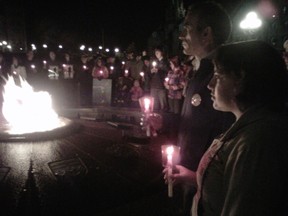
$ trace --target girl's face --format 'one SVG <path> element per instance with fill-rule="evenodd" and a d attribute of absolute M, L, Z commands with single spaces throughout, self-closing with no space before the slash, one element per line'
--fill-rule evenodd
<path fill-rule="evenodd" d="M 208 85 L 208 89 L 211 90 L 211 98 L 213 101 L 213 105 L 214 109 L 221 111 L 226 111 L 233 112 L 236 108 L 237 110 L 236 100 L 235 96 L 239 93 L 239 81 L 234 78 L 230 74 L 226 74 L 223 69 L 221 69 L 214 67 L 214 74 Z"/>

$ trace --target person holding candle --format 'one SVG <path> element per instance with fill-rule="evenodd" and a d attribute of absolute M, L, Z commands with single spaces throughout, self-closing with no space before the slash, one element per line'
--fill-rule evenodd
<path fill-rule="evenodd" d="M 109 73 L 108 69 L 105 65 L 103 59 L 100 57 L 99 57 L 95 59 L 93 68 L 92 69 L 92 76 L 93 78 L 101 80 L 102 79 L 107 79 L 109 77 Z"/>
<path fill-rule="evenodd" d="M 149 79 L 150 87 L 150 94 L 153 98 L 154 96 L 155 104 L 155 110 L 166 111 L 168 110 L 167 95 L 166 90 L 164 84 L 164 80 L 167 75 L 167 74 L 170 69 L 168 60 L 165 56 L 164 54 L 164 50 L 162 47 L 158 47 L 156 48 L 155 48 L 154 52 L 156 59 L 155 61 L 152 61 L 152 67 L 149 73 L 150 81 Z"/>
<path fill-rule="evenodd" d="M 77 94 L 76 90 L 75 73 L 75 65 L 76 63 L 70 52 L 66 51 L 67 52 L 64 52 L 60 61 L 61 65 L 61 68 L 59 76 L 60 85 L 61 99 L 61 104 L 66 107 L 70 106 L 76 102 L 74 99 Z M 76 103 L 75 106 L 77 105 Z"/>
<path fill-rule="evenodd" d="M 169 59 L 169 61 L 171 70 L 169 71 L 164 83 L 165 86 L 168 92 L 168 96 L 169 112 L 173 113 L 177 115 L 180 114 L 181 109 L 182 97 L 182 92 L 184 87 L 185 81 L 184 76 L 184 72 L 181 68 L 180 65 L 180 60 L 178 56 L 175 56 Z"/>
<path fill-rule="evenodd" d="M 201 1 L 191 5 L 188 9 L 183 25 L 183 29 L 178 38 L 182 41 L 183 53 L 188 56 L 193 56 L 198 63 L 193 68 L 194 72 L 186 87 L 184 100 L 180 117 L 180 120 L 173 122 L 179 122 L 177 141 L 177 145 L 181 147 L 180 157 L 182 158 L 180 164 L 196 172 L 200 159 L 209 146 L 213 139 L 227 129 L 235 120 L 232 114 L 218 111 L 214 109 L 209 90 L 207 89 L 207 85 L 213 74 L 212 56 L 215 49 L 228 40 L 231 30 L 231 21 L 228 14 L 222 6 L 212 1 Z M 196 191 L 195 187 L 183 185 L 183 215 L 189 214 L 193 197 Z"/>
<path fill-rule="evenodd" d="M 285 64 L 280 52 L 267 43 L 259 41 L 250 41 L 224 45 L 218 49 L 214 58 L 214 75 L 207 86 L 210 91 L 214 109 L 224 112 L 232 112 L 237 120 L 227 131 L 215 138 L 209 148 L 203 156 L 196 172 L 192 171 L 181 165 L 176 166 L 176 173 L 169 176 L 175 183 L 191 184 L 197 187 L 197 192 L 193 200 L 192 216 L 234 216 L 238 215 L 253 216 L 288 215 L 286 205 L 288 201 L 288 148 L 287 144 L 288 136 L 288 121 L 287 110 L 288 82 Z"/>
<path fill-rule="evenodd" d="M 142 82 L 143 83 L 144 83 L 143 87 L 144 91 L 145 94 L 150 95 L 150 80 L 151 76 L 150 78 L 151 73 L 150 72 L 151 68 L 150 61 L 150 57 L 146 55 L 142 57 L 144 65 L 143 63 L 143 65 L 142 70 L 144 74 L 145 75 L 141 78 Z"/>

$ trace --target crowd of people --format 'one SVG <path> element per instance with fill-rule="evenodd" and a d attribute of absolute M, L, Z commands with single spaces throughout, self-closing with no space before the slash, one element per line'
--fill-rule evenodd
<path fill-rule="evenodd" d="M 283 55 L 266 42 L 256 40 L 236 43 L 227 43 L 232 29 L 230 17 L 220 4 L 213 2 L 201 1 L 190 6 L 187 12 L 179 38 L 182 42 L 183 52 L 187 58 L 182 59 L 178 56 L 167 56 L 161 47 L 155 47 L 153 55 L 149 56 L 145 53 L 138 54 L 133 52 L 128 53 L 124 60 L 114 56 L 90 58 L 83 54 L 77 62 L 66 52 L 62 61 L 58 60 L 55 52 L 51 51 L 48 58 L 36 61 L 33 57 L 33 52 L 29 51 L 25 60 L 13 56 L 11 65 L 2 64 L 3 56 L 0 56 L 1 72 L 3 76 L 21 76 L 37 89 L 46 88 L 52 92 L 62 89 L 67 98 L 73 97 L 74 86 L 79 86 L 80 105 L 91 105 L 93 80 L 111 79 L 113 104 L 117 106 L 127 106 L 138 107 L 138 99 L 144 95 L 154 96 L 156 111 L 175 113 L 177 117 L 172 123 L 177 131 L 177 144 L 180 148 L 180 162 L 173 168 L 173 174 L 167 172 L 167 166 L 163 171 L 165 179 L 181 185 L 181 192 L 183 192 L 183 204 L 181 208 L 181 216 L 224 216 L 287 215 L 288 189 L 288 149 L 286 144 L 288 127 L 287 110 L 288 93 L 287 62 L 288 47 Z M 161 124 L 155 124 L 156 119 L 147 119 L 155 130 L 161 129 Z M 59 97 L 64 95 L 54 94 Z"/>
<path fill-rule="evenodd" d="M 178 56 L 168 57 L 161 46 L 155 47 L 155 51 L 149 56 L 146 51 L 141 52 L 131 51 L 126 54 L 123 58 L 113 55 L 104 56 L 99 54 L 95 56 L 85 54 L 81 55 L 72 55 L 67 52 L 60 52 L 50 51 L 47 56 L 39 55 L 31 50 L 27 51 L 26 55 L 22 54 L 4 53 L 0 53 L 0 75 L 5 78 L 9 75 L 14 77 L 15 81 L 21 77 L 25 80 L 36 90 L 44 90 L 50 92 L 56 104 L 59 101 L 68 105 L 93 106 L 93 79 L 101 80 L 110 79 L 112 84 L 111 86 L 112 98 L 111 105 L 129 107 L 139 107 L 138 99 L 145 95 L 152 95 L 155 99 L 155 110 L 179 114 L 181 109 L 182 104 L 188 79 L 191 78 L 191 66 L 188 59 L 182 59 Z"/>

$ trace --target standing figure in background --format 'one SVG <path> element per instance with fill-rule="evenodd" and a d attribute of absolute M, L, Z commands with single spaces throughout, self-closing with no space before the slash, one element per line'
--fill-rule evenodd
<path fill-rule="evenodd" d="M 92 69 L 92 76 L 93 78 L 101 80 L 101 79 L 105 79 L 109 78 L 109 72 L 103 61 L 105 61 L 100 57 L 99 57 L 94 60 L 94 65 Z"/>
<path fill-rule="evenodd" d="M 109 79 L 113 80 L 112 81 L 112 101 L 114 102 L 115 101 L 116 89 L 116 84 L 117 80 L 121 75 L 121 66 L 122 66 L 118 56 L 117 56 L 114 54 L 110 54 L 107 59 L 106 64 L 106 66 L 109 72 Z M 112 102 L 112 106 L 113 104 Z"/>
<path fill-rule="evenodd" d="M 62 105 L 62 94 L 61 89 L 62 91 L 61 84 L 59 81 L 62 71 L 61 72 L 62 66 L 58 57 L 56 54 L 56 52 L 51 50 L 49 53 L 49 54 L 48 58 L 44 66 L 46 72 L 46 76 L 48 77 L 47 83 L 47 87 L 48 91 L 51 95 L 52 96 L 53 106 L 57 107 L 61 107 Z"/>
<path fill-rule="evenodd" d="M 164 51 L 162 47 L 158 47 L 156 48 L 155 48 L 154 52 L 156 59 L 155 61 L 152 61 L 152 67 L 150 71 L 149 78 L 150 76 L 150 93 L 153 98 L 154 96 L 154 106 L 155 110 L 167 111 L 168 109 L 167 96 L 166 90 L 164 84 L 165 79 L 170 69 L 168 60 L 165 56 L 165 55 Z"/>
<path fill-rule="evenodd" d="M 150 57 L 146 55 L 142 57 L 143 63 L 142 71 L 140 72 L 143 72 L 143 76 L 141 77 L 141 81 L 144 92 L 144 94 L 150 95 L 150 79 L 149 77 L 151 68 L 150 65 Z"/>
<path fill-rule="evenodd" d="M 62 76 L 61 74 L 62 79 L 67 80 L 73 80 L 75 76 L 74 65 L 75 63 L 70 54 L 71 53 L 65 52 L 64 54 L 64 58 L 62 62 L 61 61 L 62 65 L 62 70 L 61 68 Z"/>
<path fill-rule="evenodd" d="M 138 68 L 137 64 L 138 66 L 137 60 L 135 56 L 135 52 L 134 50 L 130 50 L 127 54 L 127 60 L 125 64 L 125 70 L 128 70 L 130 72 L 130 76 L 134 79 L 132 80 L 139 79 L 140 75 L 139 74 Z"/>
<path fill-rule="evenodd" d="M 0 77 L 1 79 L 6 78 L 7 78 L 7 76 L 10 70 L 8 69 L 8 65 L 5 57 L 3 53 L 0 53 Z"/>
<path fill-rule="evenodd" d="M 10 73 L 13 77 L 16 85 L 21 86 L 21 79 L 26 81 L 27 77 L 26 69 L 22 62 L 21 58 L 15 55 L 12 58 L 12 63 L 10 69 Z"/>
<path fill-rule="evenodd" d="M 92 86 L 93 82 L 92 71 L 92 67 L 89 61 L 88 62 L 89 58 L 87 55 L 83 54 L 84 55 L 81 55 L 80 63 L 77 65 L 76 80 L 78 84 L 79 88 L 79 102 L 80 106 L 84 107 L 91 106 L 92 104 Z"/>
<path fill-rule="evenodd" d="M 62 69 L 61 64 L 57 57 L 56 53 L 54 51 L 50 51 L 49 54 L 47 62 L 45 64 L 45 68 L 47 71 L 47 73 L 49 80 L 58 80 L 60 75 L 61 67 Z"/>
<path fill-rule="evenodd" d="M 62 102 L 64 106 L 76 106 L 76 100 L 74 100 L 75 96 L 77 95 L 76 86 L 75 68 L 76 64 L 74 60 L 68 52 L 65 52 L 64 54 L 64 58 L 61 63 L 62 63 L 61 74 L 60 78 L 61 76 L 60 82 L 62 83 L 61 87 L 62 97 L 63 98 Z"/>
<path fill-rule="evenodd" d="M 167 78 L 165 78 L 165 86 L 168 91 L 169 112 L 176 114 L 180 114 L 182 102 L 182 94 L 185 82 L 184 73 L 180 66 L 181 66 L 179 57 L 177 56 L 176 56 L 169 59 L 170 65 L 171 70 L 168 73 Z"/>
<path fill-rule="evenodd" d="M 41 66 L 39 61 L 40 60 L 36 58 L 34 53 L 33 50 L 28 50 L 24 59 L 23 63 L 26 69 L 27 77 L 27 82 L 36 90 L 41 90 L 41 86 L 42 82 L 41 78 L 42 72 Z"/>

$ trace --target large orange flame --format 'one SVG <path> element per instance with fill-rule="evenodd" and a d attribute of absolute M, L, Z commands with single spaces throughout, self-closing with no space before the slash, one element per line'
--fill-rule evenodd
<path fill-rule="evenodd" d="M 19 77 L 20 81 L 20 85 L 16 85 L 13 77 L 9 76 L 5 85 L 4 84 L 3 99 L 3 105 L 2 112 L 5 119 L 9 125 L 9 134 L 20 134 L 27 133 L 40 132 L 52 130 L 55 128 L 63 126 L 65 124 L 58 117 L 57 113 L 53 110 L 52 105 L 52 101 L 51 97 L 49 93 L 44 91 L 34 92 L 33 88 L 23 79 Z"/>

